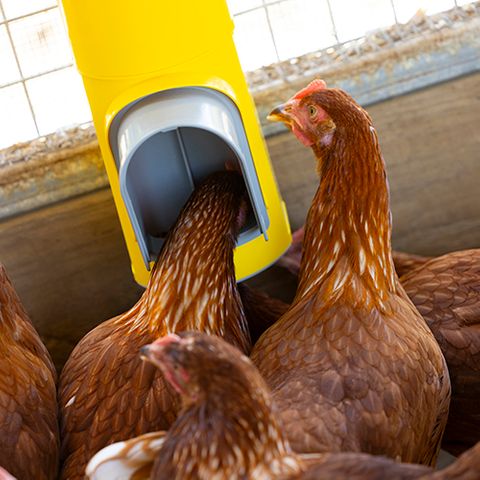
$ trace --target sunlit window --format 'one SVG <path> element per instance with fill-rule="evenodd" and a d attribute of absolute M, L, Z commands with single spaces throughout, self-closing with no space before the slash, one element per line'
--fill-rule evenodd
<path fill-rule="evenodd" d="M 53 132 L 57 129 L 91 121 L 91 115 L 81 79 L 73 64 L 73 56 L 56 0 L 0 0 L 0 149 L 15 143 L 28 140 Z"/>
<path fill-rule="evenodd" d="M 234 17 L 236 27 L 234 36 L 241 62 L 244 70 L 251 71 L 263 66 L 362 37 L 368 32 L 397 23 L 405 23 L 421 9 L 428 15 L 451 9 L 472 1 L 456 0 L 226 0 Z"/>
<path fill-rule="evenodd" d="M 91 121 L 91 116 L 81 80 L 73 65 L 73 56 L 56 0 L 0 0 L 0 148 L 47 134 L 59 129 Z M 226 0 L 236 23 L 234 37 L 243 69 L 247 71 L 361 37 L 370 31 L 397 23 L 405 23 L 421 8 L 429 15 L 471 2 L 463 0 Z"/>

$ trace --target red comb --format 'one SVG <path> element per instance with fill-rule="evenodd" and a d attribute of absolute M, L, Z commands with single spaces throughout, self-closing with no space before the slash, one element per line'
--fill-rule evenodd
<path fill-rule="evenodd" d="M 319 90 L 326 89 L 327 87 L 326 82 L 320 79 L 316 79 L 311 82 L 304 88 L 297 93 L 293 98 L 298 100 L 301 99 L 306 96 Z"/>

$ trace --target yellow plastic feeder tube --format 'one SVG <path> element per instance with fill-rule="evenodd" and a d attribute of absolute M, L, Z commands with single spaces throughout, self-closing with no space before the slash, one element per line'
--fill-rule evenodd
<path fill-rule="evenodd" d="M 225 155 L 233 155 L 241 167 L 255 214 L 250 223 L 248 231 L 241 234 L 235 253 L 236 276 L 240 280 L 249 277 L 271 265 L 288 247 L 291 241 L 290 229 L 285 207 L 279 193 L 264 142 L 233 41 L 233 23 L 224 0 L 189 1 L 135 0 L 63 0 L 63 7 L 72 46 L 88 97 L 100 146 L 131 261 L 134 277 L 139 284 L 147 285 L 152 264 L 161 246 L 164 230 L 171 226 L 194 186 L 212 171 L 224 168 Z"/>

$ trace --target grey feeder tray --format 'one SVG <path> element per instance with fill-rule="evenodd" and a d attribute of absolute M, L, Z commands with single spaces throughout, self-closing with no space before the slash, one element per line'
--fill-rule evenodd
<path fill-rule="evenodd" d="M 262 234 L 266 237 L 269 220 L 239 111 L 233 102 L 223 94 L 208 88 L 190 87 L 162 91 L 137 100 L 120 111 L 113 121 L 109 133 L 109 139 L 118 170 L 121 195 L 126 206 L 147 270 L 150 262 L 156 259 L 168 231 L 174 224 L 181 209 L 196 186 L 212 172 L 224 170 L 226 161 L 236 161 L 240 168 L 248 191 L 253 212 L 240 234 L 237 244 L 241 245 Z"/>

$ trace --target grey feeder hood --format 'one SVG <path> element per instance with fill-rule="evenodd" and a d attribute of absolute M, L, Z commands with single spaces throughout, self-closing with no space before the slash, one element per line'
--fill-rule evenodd
<path fill-rule="evenodd" d="M 269 221 L 268 215 L 239 111 L 233 102 L 225 95 L 210 88 L 190 87 L 162 91 L 137 100 L 120 111 L 111 124 L 109 138 L 118 171 L 121 195 L 125 204 L 147 269 L 150 262 L 156 259 L 167 233 L 175 222 L 182 208 L 196 186 L 211 173 L 225 169 L 225 161 L 236 161 L 240 167 L 248 192 L 253 212 L 240 234 L 237 244 L 241 245 L 262 234 L 266 237 Z"/>

